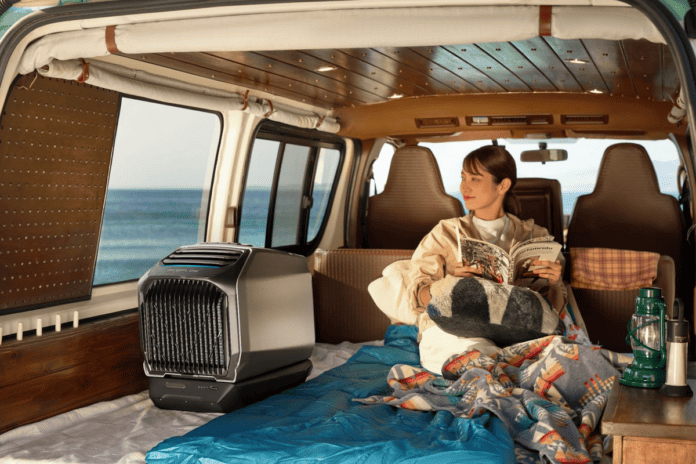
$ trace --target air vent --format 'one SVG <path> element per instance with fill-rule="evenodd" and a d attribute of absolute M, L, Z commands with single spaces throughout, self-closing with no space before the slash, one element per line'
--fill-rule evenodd
<path fill-rule="evenodd" d="M 214 247 L 207 247 L 197 246 L 195 247 L 178 249 L 161 261 L 165 265 L 197 266 L 206 266 L 219 267 L 231 265 L 237 262 L 244 252 L 241 250 L 236 250 L 222 249 Z"/>
<path fill-rule="evenodd" d="M 590 124 L 596 124 L 603 125 L 608 123 L 608 115 L 603 115 L 561 115 L 561 123 L 565 125 Z"/>
<path fill-rule="evenodd" d="M 230 355 L 230 344 L 228 314 L 229 310 L 227 295 L 216 286 L 208 282 L 182 279 L 158 279 L 153 281 L 146 291 L 140 308 L 145 360 L 151 372 L 223 376 L 227 374 Z"/>
<path fill-rule="evenodd" d="M 419 118 L 415 119 L 415 121 L 417 128 L 451 128 L 459 126 L 459 121 L 457 117 L 441 117 L 439 118 Z"/>
<path fill-rule="evenodd" d="M 490 119 L 490 125 L 527 125 L 527 116 L 491 116 Z"/>
<path fill-rule="evenodd" d="M 466 116 L 466 122 L 468 126 L 510 126 L 533 125 L 548 125 L 553 124 L 553 119 L 552 115 L 512 115 L 508 116 L 500 115 L 495 116 Z"/>

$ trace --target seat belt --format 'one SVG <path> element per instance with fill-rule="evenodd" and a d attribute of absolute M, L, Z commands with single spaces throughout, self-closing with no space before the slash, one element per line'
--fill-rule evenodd
<path fill-rule="evenodd" d="M 683 220 L 686 227 L 689 227 L 686 235 L 687 243 L 692 244 L 688 237 L 694 228 L 693 219 L 691 215 L 690 202 L 691 198 L 690 189 L 687 177 L 685 175 L 680 194 L 678 200 L 679 205 L 682 211 Z"/>
<path fill-rule="evenodd" d="M 362 234 L 361 248 L 369 248 L 369 245 L 367 235 L 367 225 L 366 227 L 367 213 L 368 213 L 367 208 L 369 196 L 369 192 L 370 182 L 374 182 L 374 175 L 372 171 L 371 171 L 369 176 L 366 180 L 364 184 L 362 195 L 361 204 L 361 218 L 360 222 L 361 226 Z M 375 194 L 377 194 L 375 186 Z"/>

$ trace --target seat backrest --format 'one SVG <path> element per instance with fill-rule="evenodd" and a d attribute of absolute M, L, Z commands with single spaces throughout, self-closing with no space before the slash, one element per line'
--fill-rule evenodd
<path fill-rule="evenodd" d="M 433 154 L 428 148 L 419 146 L 406 146 L 396 150 L 393 156 L 387 180 L 383 192 L 369 199 L 366 225 L 368 248 L 415 249 L 423 238 L 440 220 L 464 216 L 464 209 L 461 201 L 445 192 L 439 168 Z"/>
<path fill-rule="evenodd" d="M 325 343 L 340 343 L 344 341 L 361 342 L 383 339 L 386 329 L 390 324 L 389 318 L 378 308 L 368 291 L 369 284 L 376 279 L 380 278 L 385 267 L 394 262 L 411 258 L 413 250 L 353 249 L 318 250 L 314 254 L 312 271 L 313 294 L 315 314 L 316 342 Z"/>
<path fill-rule="evenodd" d="M 681 275 L 684 256 L 683 219 L 677 200 L 672 196 L 660 193 L 657 177 L 650 158 L 642 146 L 631 143 L 620 143 L 608 147 L 602 159 L 595 188 L 592 193 L 578 198 L 569 226 L 567 236 L 567 248 L 602 248 L 653 252 L 662 255 L 661 264 L 668 256 L 674 270 L 668 273 L 660 272 L 662 278 L 653 284 L 662 287 L 668 309 L 671 313 L 674 296 L 684 299 L 679 280 L 668 276 Z M 592 341 L 596 335 L 621 339 L 626 324 L 634 310 L 634 300 L 638 290 L 623 295 L 615 292 L 579 291 L 578 304 L 583 314 L 597 314 L 595 323 L 585 318 Z M 618 349 L 625 344 L 607 339 L 599 341 L 610 346 L 615 343 L 614 349 Z M 601 331 L 593 336 L 592 329 Z M 621 329 L 621 333 L 610 334 Z"/>
<path fill-rule="evenodd" d="M 650 158 L 642 146 L 632 143 L 619 143 L 607 148 L 602 159 L 595 188 L 592 193 L 578 197 L 568 229 L 567 247 L 594 247 L 656 252 L 661 255 L 669 256 L 674 260 L 676 275 L 681 275 L 684 246 L 683 219 L 677 199 L 670 195 L 660 193 L 657 177 Z M 677 296 L 680 296 L 680 289 L 677 281 Z"/>
<path fill-rule="evenodd" d="M 563 208 L 560 182 L 556 179 L 534 178 L 518 178 L 513 190 L 520 203 L 521 210 L 518 216 L 522 219 L 533 219 L 536 224 L 546 228 L 550 234 L 554 236 L 557 242 L 563 244 L 564 237 L 563 232 Z"/>
<path fill-rule="evenodd" d="M 625 340 L 628 333 L 627 325 L 635 311 L 635 300 L 639 293 L 639 288 L 634 288 L 622 290 L 601 290 L 572 286 L 573 283 L 571 279 L 572 293 L 585 324 L 591 342 L 613 351 L 626 353 L 632 350 Z M 657 274 L 651 285 L 662 289 L 662 293 L 666 304 L 667 316 L 671 315 L 675 293 L 675 277 L 674 262 L 671 257 L 661 255 L 657 264 Z M 611 263 L 618 268 L 621 263 Z"/>

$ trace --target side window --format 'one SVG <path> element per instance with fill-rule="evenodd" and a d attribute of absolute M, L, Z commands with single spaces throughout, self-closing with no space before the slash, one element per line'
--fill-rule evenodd
<path fill-rule="evenodd" d="M 94 280 L 95 285 L 138 279 L 159 260 L 180 246 L 204 240 L 212 171 L 221 136 L 221 119 L 217 114 L 123 97 L 116 133 Z"/>
<path fill-rule="evenodd" d="M 389 143 L 385 143 L 382 147 L 377 159 L 374 162 L 372 166 L 372 178 L 370 181 L 370 187 L 369 196 L 373 196 L 382 192 L 386 183 L 392 159 L 395 152 L 395 147 Z"/>
<path fill-rule="evenodd" d="M 311 139 L 306 133 L 275 124 L 266 123 L 261 126 L 252 147 L 247 172 L 237 241 L 259 247 L 280 248 L 301 253 L 309 253 L 320 237 L 322 228 L 331 204 L 343 158 L 343 144 L 340 138 L 328 135 L 317 139 L 317 132 L 310 133 Z"/>
<path fill-rule="evenodd" d="M 332 148 L 320 148 L 314 177 L 313 194 L 313 204 L 310 213 L 307 237 L 307 241 L 313 241 L 317 236 L 326 214 L 333 187 L 341 160 L 341 153 L 338 149 Z"/>

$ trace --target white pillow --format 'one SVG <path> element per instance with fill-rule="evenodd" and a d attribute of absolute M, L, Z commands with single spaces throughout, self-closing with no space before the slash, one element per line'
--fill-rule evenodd
<path fill-rule="evenodd" d="M 406 289 L 406 282 L 410 269 L 410 260 L 400 260 L 390 264 L 382 272 L 383 277 L 377 279 L 369 284 L 368 291 L 379 309 L 390 319 L 392 323 L 401 323 L 411 325 L 416 325 L 418 314 L 410 308 L 409 299 Z"/>

